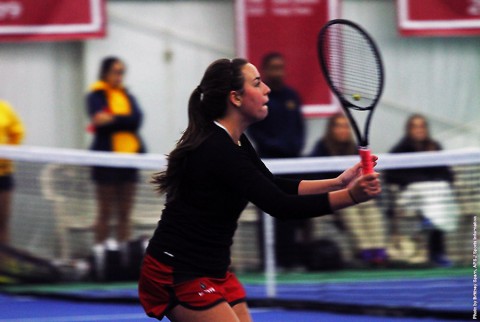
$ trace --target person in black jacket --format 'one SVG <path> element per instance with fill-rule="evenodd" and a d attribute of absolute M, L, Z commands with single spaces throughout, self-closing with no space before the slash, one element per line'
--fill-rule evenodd
<path fill-rule="evenodd" d="M 444 240 L 445 230 L 454 230 L 457 212 L 450 186 L 453 181 L 453 174 L 449 167 L 439 166 L 424 168 L 410 168 L 386 171 L 385 176 L 386 182 L 397 186 L 400 191 L 398 199 L 402 202 L 413 206 L 405 205 L 399 208 L 414 208 L 421 213 L 425 227 L 429 231 L 428 242 L 429 257 L 431 262 L 442 266 L 452 265 L 446 256 Z M 417 152 L 438 151 L 442 149 L 441 145 L 431 138 L 427 120 L 423 115 L 413 114 L 407 119 L 405 130 L 405 136 L 391 149 L 390 153 L 410 153 Z M 436 200 L 430 201 L 426 198 L 437 196 Z"/>
<path fill-rule="evenodd" d="M 199 85 L 191 94 L 188 107 L 189 123 L 175 149 L 169 154 L 167 169 L 155 175 L 154 180 L 159 191 L 166 194 L 166 204 L 156 230 L 148 246 L 142 267 L 139 283 L 139 298 L 146 312 L 150 317 L 162 319 L 166 314 L 170 320 L 180 322 L 246 322 L 251 320 L 245 300 L 245 291 L 233 273 L 229 272 L 231 246 L 238 219 L 248 202 L 252 202 L 270 215 L 283 219 L 306 218 L 328 214 L 335 210 L 369 200 L 381 192 L 378 174 L 360 176 L 360 163 L 343 172 L 338 178 L 316 181 L 287 179 L 275 177 L 262 162 L 244 133 L 248 126 L 265 118 L 268 113 L 267 101 L 270 90 L 262 81 L 256 67 L 243 59 L 221 59 L 212 63 L 206 71 Z"/>
<path fill-rule="evenodd" d="M 127 91 L 123 84 L 123 80 L 126 68 L 124 63 L 117 57 L 107 57 L 101 63 L 98 81 L 91 86 L 91 91 L 87 97 L 87 111 L 91 121 L 90 129 L 94 135 L 90 150 L 99 151 L 106 151 L 120 153 L 145 153 L 145 147 L 138 133 L 142 123 L 142 112 L 134 96 Z M 95 227 L 95 238 L 96 246 L 101 247 L 109 236 L 109 222 L 113 212 L 116 211 L 117 217 L 117 229 L 116 236 L 119 243 L 124 244 L 128 241 L 130 233 L 130 215 L 134 200 L 138 170 L 133 168 L 124 168 L 102 167 L 92 167 L 92 178 L 96 185 L 96 194 L 98 205 L 98 212 Z"/>
<path fill-rule="evenodd" d="M 250 126 L 247 133 L 254 143 L 256 150 L 261 158 L 293 158 L 300 157 L 304 145 L 305 137 L 305 126 L 301 108 L 301 99 L 297 91 L 285 83 L 286 69 L 284 56 L 279 53 L 273 52 L 264 56 L 262 60 L 262 73 L 265 83 L 271 90 L 268 103 L 269 111 L 268 116 L 263 120 Z"/>

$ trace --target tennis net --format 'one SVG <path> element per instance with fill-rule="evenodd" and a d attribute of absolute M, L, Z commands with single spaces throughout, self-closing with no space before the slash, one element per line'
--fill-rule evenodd
<path fill-rule="evenodd" d="M 407 307 L 413 311 L 426 306 L 418 297 L 433 297 L 428 309 L 455 314 L 471 306 L 472 257 L 475 265 L 476 222 L 480 209 L 480 149 L 451 151 L 381 155 L 377 169 L 382 175 L 384 191 L 380 197 L 354 210 L 304 221 L 280 222 L 264 214 L 253 205 L 249 205 L 242 214 L 232 248 L 232 266 L 247 285 L 249 295 L 259 306 L 274 302 L 285 306 L 302 303 L 319 308 L 335 305 L 353 307 L 351 303 L 376 309 L 381 301 L 387 307 Z M 69 263 L 82 272 L 76 278 L 89 282 L 87 260 L 92 254 L 97 203 L 94 186 L 90 176 L 92 166 L 137 168 L 140 173 L 131 218 L 131 239 L 147 239 L 152 235 L 163 208 L 163 197 L 156 194 L 149 182 L 153 173 L 166 167 L 165 157 L 161 155 L 124 155 L 98 152 L 45 148 L 0 146 L 0 158 L 13 160 L 15 167 L 15 186 L 10 223 L 10 246 L 28 261 L 25 267 L 4 258 L 0 268 L 0 282 L 37 281 L 51 282 L 48 276 L 58 274 L 58 263 Z M 344 157 L 265 160 L 266 164 L 274 174 L 296 177 L 325 178 L 354 164 L 358 157 Z M 404 184 L 402 180 L 413 173 L 419 177 L 434 173 L 440 169 L 447 171 L 450 176 Z M 420 280 L 426 292 L 412 294 L 412 287 L 418 287 Z M 366 298 L 364 294 L 378 294 L 372 297 Z M 447 301 L 453 299 L 456 295 L 455 305 Z M 35 274 L 38 278 L 24 278 Z M 114 219 L 110 225 L 116 227 Z"/>

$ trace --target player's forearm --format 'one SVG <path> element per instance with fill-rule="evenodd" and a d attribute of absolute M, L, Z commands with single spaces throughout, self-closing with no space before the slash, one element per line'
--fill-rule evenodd
<path fill-rule="evenodd" d="M 357 202 L 352 199 L 352 197 L 351 193 L 349 193 L 348 189 L 341 189 L 343 190 L 334 191 L 329 193 L 329 200 L 332 211 L 340 210 L 341 209 L 355 205 Z"/>
<path fill-rule="evenodd" d="M 343 183 L 337 178 L 332 179 L 318 180 L 302 180 L 299 185 L 298 190 L 298 194 L 300 195 L 319 194 L 326 193 L 338 190 L 344 188 Z"/>
<path fill-rule="evenodd" d="M 360 203 L 370 200 L 380 195 L 381 191 L 381 187 L 380 182 L 378 178 L 379 174 L 377 173 L 372 173 L 361 177 L 355 181 L 352 187 L 346 189 L 342 189 L 337 191 L 333 191 L 328 194 L 329 204 L 330 202 L 330 208 L 334 211 L 341 209 Z"/>

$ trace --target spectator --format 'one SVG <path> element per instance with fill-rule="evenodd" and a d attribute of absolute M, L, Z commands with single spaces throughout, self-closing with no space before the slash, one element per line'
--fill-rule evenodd
<path fill-rule="evenodd" d="M 13 167 L 11 161 L 7 160 L 0 160 L 0 244 L 9 244 L 9 221 L 11 209 L 11 203 L 13 188 L 14 190 Z M 24 136 L 24 128 L 22 122 L 18 116 L 7 102 L 0 101 L 0 144 L 20 144 Z"/>
<path fill-rule="evenodd" d="M 395 209 L 399 210 L 392 215 L 398 217 L 400 213 L 420 214 L 423 222 L 423 228 L 428 231 L 428 242 L 429 258 L 432 263 L 442 266 L 450 266 L 451 262 L 446 256 L 444 239 L 445 231 L 455 230 L 458 211 L 450 185 L 453 181 L 453 175 L 450 168 L 443 166 L 429 168 L 412 168 L 387 171 L 385 178 L 388 183 L 397 186 L 399 191 Z M 431 138 L 426 117 L 415 113 L 408 118 L 406 125 L 404 137 L 392 148 L 391 153 L 405 153 L 431 151 L 438 151 L 442 149 L 439 143 Z M 432 196 L 437 198 L 432 204 Z"/>
<path fill-rule="evenodd" d="M 99 80 L 93 84 L 87 98 L 87 104 L 88 114 L 91 119 L 94 136 L 90 150 L 101 151 L 108 151 L 122 153 L 142 153 L 146 150 L 138 132 L 142 122 L 142 113 L 136 100 L 123 85 L 125 70 L 125 64 L 117 57 L 107 57 L 102 61 L 99 74 Z M 113 211 L 117 212 L 117 240 L 125 246 L 130 234 L 130 215 L 133 205 L 138 173 L 137 169 L 131 168 L 113 168 L 100 166 L 92 168 L 92 178 L 96 185 L 96 194 L 98 205 L 98 211 L 95 226 L 95 241 L 97 246 L 103 244 L 109 236 L 109 224 Z"/>
<path fill-rule="evenodd" d="M 297 92 L 293 89 L 285 84 L 285 60 L 281 54 L 277 53 L 270 53 L 264 57 L 261 64 L 263 81 L 270 87 L 271 91 L 268 104 L 269 110 L 268 116 L 262 121 L 252 125 L 249 129 L 249 135 L 254 142 L 257 152 L 261 158 L 294 158 L 300 156 L 304 145 L 305 133 L 304 135 L 305 128 L 301 110 L 301 101 Z"/>
<path fill-rule="evenodd" d="M 301 110 L 301 101 L 298 93 L 292 88 L 285 84 L 286 69 L 284 57 L 279 53 L 273 52 L 264 56 L 261 63 L 261 67 L 263 80 L 271 90 L 268 103 L 269 111 L 268 116 L 262 121 L 251 125 L 248 132 L 250 137 L 253 141 L 257 152 L 261 158 L 295 158 L 300 156 L 304 143 L 304 122 Z M 275 242 L 277 262 L 282 268 L 297 268 L 303 265 L 303 257 L 302 253 L 306 250 L 304 246 L 310 242 L 310 220 L 299 220 L 288 222 L 276 220 L 275 227 L 276 244 Z M 261 229 L 260 240 L 263 241 L 263 229 Z M 284 177 L 295 178 L 293 175 Z"/>
<path fill-rule="evenodd" d="M 346 228 L 356 248 L 355 252 L 360 259 L 367 264 L 378 265 L 384 265 L 387 259 L 385 239 L 385 227 L 382 213 L 374 200 L 335 212 L 338 227 Z M 329 119 L 324 136 L 317 142 L 310 156 L 318 157 L 333 156 L 344 156 L 357 154 L 357 147 L 353 138 L 350 126 L 347 118 L 342 114 L 336 114 Z M 338 177 L 339 173 L 334 172 L 330 173 L 324 173 L 322 178 L 326 179 Z"/>

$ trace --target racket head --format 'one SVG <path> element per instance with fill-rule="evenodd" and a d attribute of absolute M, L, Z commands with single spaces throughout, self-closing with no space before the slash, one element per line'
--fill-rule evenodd
<path fill-rule="evenodd" d="M 343 19 L 336 19 L 328 22 L 319 33 L 317 43 L 317 50 L 319 62 L 328 84 L 345 109 L 349 108 L 362 111 L 373 110 L 382 94 L 384 82 L 384 69 L 380 53 L 374 41 L 366 31 L 358 25 L 351 21 Z"/>

